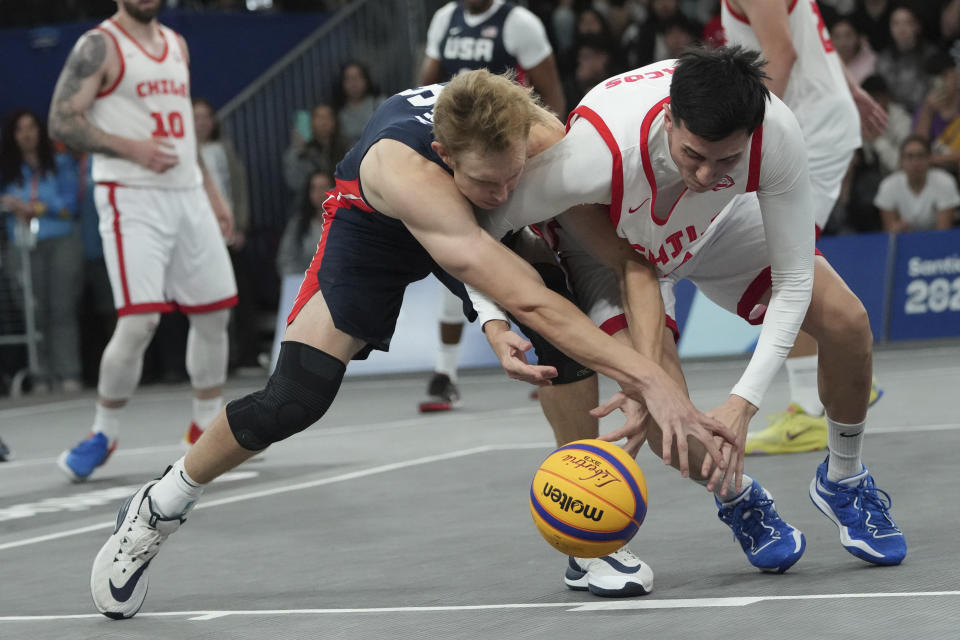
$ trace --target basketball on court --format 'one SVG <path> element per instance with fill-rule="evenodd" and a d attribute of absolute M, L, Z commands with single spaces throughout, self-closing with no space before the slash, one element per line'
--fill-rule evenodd
<path fill-rule="evenodd" d="M 643 474 L 636 462 L 619 446 L 596 439 L 584 439 L 567 444 L 550 454 L 540 465 L 534 476 L 530 491 L 530 509 L 536 527 L 546 541 L 564 554 L 579 557 L 598 557 L 610 554 L 624 545 L 634 536 L 645 517 L 647 508 L 647 488 Z"/>

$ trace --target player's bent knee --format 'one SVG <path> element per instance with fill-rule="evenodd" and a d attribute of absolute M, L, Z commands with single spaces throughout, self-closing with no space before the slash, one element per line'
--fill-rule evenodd
<path fill-rule="evenodd" d="M 147 348 L 159 324 L 160 318 L 160 313 L 151 313 L 147 314 L 135 314 L 118 317 L 112 340 L 117 340 L 124 352 L 141 353 Z"/>
<path fill-rule="evenodd" d="M 287 341 L 282 343 L 276 368 L 263 390 L 231 402 L 226 407 L 228 423 L 239 445 L 248 450 L 260 451 L 305 429 L 320 419 L 331 405 L 338 391 L 345 372 L 345 364 L 338 359 L 318 349 L 299 342 Z"/>

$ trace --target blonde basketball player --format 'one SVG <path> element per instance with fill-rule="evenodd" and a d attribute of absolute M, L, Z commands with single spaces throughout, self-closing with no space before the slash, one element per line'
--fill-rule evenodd
<path fill-rule="evenodd" d="M 140 380 L 144 352 L 154 333 L 161 313 L 179 309 L 190 317 L 186 362 L 194 392 L 193 419 L 184 440 L 191 445 L 220 410 L 227 363 L 227 325 L 229 308 L 236 304 L 236 286 L 223 238 L 233 225 L 231 212 L 199 163 L 190 94 L 189 55 L 184 38 L 155 19 L 163 0 L 117 0 L 117 13 L 82 36 L 66 61 L 53 96 L 49 120 L 52 135 L 72 148 L 92 153 L 95 194 L 106 261 L 118 316 L 116 329 L 102 356 L 96 410 L 90 436 L 60 456 L 59 465 L 72 481 L 84 481 L 115 450 L 123 410 Z"/>

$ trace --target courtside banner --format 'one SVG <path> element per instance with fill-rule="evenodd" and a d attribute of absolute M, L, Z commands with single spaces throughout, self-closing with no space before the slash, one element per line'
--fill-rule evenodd
<path fill-rule="evenodd" d="M 853 235 L 825 236 L 818 241 L 817 246 L 831 265 L 860 299 L 868 313 L 871 328 L 875 341 L 880 341 L 884 335 L 886 282 L 890 249 L 890 236 L 885 233 L 865 233 Z"/>
<path fill-rule="evenodd" d="M 933 231 L 902 234 L 897 238 L 888 338 L 892 340 L 909 339 L 922 339 L 960 336 L 960 228 L 944 231 Z"/>

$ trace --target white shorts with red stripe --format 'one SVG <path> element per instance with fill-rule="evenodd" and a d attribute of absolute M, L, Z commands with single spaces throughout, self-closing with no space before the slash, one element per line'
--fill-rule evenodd
<path fill-rule="evenodd" d="M 186 313 L 204 313 L 234 306 L 237 301 L 237 290 L 229 256 L 208 198 L 201 187 L 180 190 L 125 187 L 115 183 L 97 183 L 95 199 L 100 221 L 99 228 L 103 243 L 104 255 L 118 315 L 172 311 L 178 309 Z"/>
<path fill-rule="evenodd" d="M 754 324 L 761 324 L 767 307 L 759 302 L 771 288 L 771 271 L 759 202 L 754 193 L 737 195 L 728 208 L 710 227 L 695 255 L 674 271 L 660 277 L 660 288 L 668 325 L 678 339 L 674 285 L 682 279 L 690 279 L 701 292 L 716 304 Z M 560 228 L 556 231 L 560 255 L 567 268 L 572 286 L 581 309 L 602 329 L 611 335 L 627 326 L 621 304 L 618 284 L 612 271 L 599 263 Z"/>

